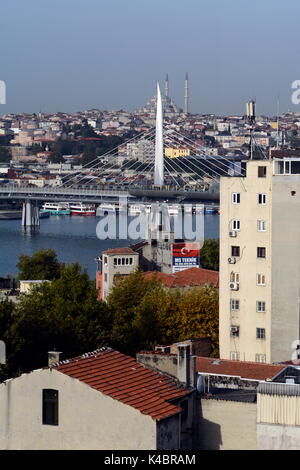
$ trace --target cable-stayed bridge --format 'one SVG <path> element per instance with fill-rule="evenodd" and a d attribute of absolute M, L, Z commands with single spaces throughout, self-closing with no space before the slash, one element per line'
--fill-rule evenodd
<path fill-rule="evenodd" d="M 139 134 L 123 144 L 96 158 L 77 171 L 62 178 L 62 183 L 54 187 L 21 187 L 10 184 L 0 188 L 0 199 L 23 200 L 23 223 L 27 225 L 36 225 L 38 218 L 38 201 L 77 202 L 100 204 L 104 201 L 117 201 L 121 196 L 127 197 L 128 201 L 163 200 L 214 202 L 219 201 L 219 180 L 221 175 L 244 175 L 244 170 L 239 162 L 234 162 L 224 157 L 208 155 L 206 149 L 198 145 L 183 133 L 179 132 L 174 125 L 170 124 L 163 126 L 163 117 L 160 91 L 158 86 L 157 93 L 157 105 L 156 128 Z M 186 154 L 178 158 L 171 158 L 166 156 L 169 149 L 178 150 L 178 155 L 183 149 Z M 127 155 L 129 148 L 134 151 L 129 159 Z"/>

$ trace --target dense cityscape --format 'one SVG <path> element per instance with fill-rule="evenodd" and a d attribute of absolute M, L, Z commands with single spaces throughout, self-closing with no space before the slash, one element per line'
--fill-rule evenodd
<path fill-rule="evenodd" d="M 146 69 L 140 73 L 145 80 L 136 95 L 149 97 L 132 111 L 133 94 L 127 97 L 128 109 L 104 109 L 113 89 L 113 65 L 122 63 L 118 42 L 118 60 L 110 56 L 106 72 L 112 79 L 111 90 L 105 90 L 100 100 L 93 95 L 93 108 L 74 112 L 60 96 L 60 111 L 53 112 L 51 100 L 53 83 L 44 76 L 50 91 L 47 100 L 29 87 L 33 105 L 17 112 L 5 99 L 10 83 L 0 80 L 0 145 L 0 450 L 98 450 L 103 464 L 131 466 L 153 464 L 201 464 L 204 450 L 300 450 L 300 208 L 300 114 L 294 106 L 291 111 L 273 89 L 271 94 L 278 112 L 260 111 L 268 107 L 259 86 L 246 81 L 247 97 L 235 106 L 238 114 L 201 112 L 197 99 L 202 89 L 193 85 L 196 58 L 181 61 L 185 69 L 175 76 L 166 70 L 163 81 L 160 72 L 149 90 Z M 241 97 L 240 86 L 232 76 L 223 92 Z M 44 28 L 50 51 L 61 51 L 55 39 Z M 82 61 L 89 59 L 97 71 L 91 41 Z M 73 27 L 56 26 L 67 43 Z M 121 12 L 114 33 L 121 42 L 123 18 Z M 295 95 L 299 81 L 289 82 L 291 101 L 295 106 Z M 118 12 L 96 4 L 95 15 Z M 126 87 L 125 76 L 134 74 L 123 65 L 124 83 L 117 74 L 121 89 Z M 242 11 L 228 15 L 239 28 Z M 224 29 L 232 44 L 239 44 L 236 36 Z M 228 68 L 239 71 L 238 61 L 228 61 Z M 79 67 L 75 74 L 87 78 L 89 73 Z M 203 3 L 201 13 L 208 15 L 211 8 Z M 80 102 L 79 94 L 72 97 L 73 108 Z M 31 112 L 38 99 L 42 109 Z M 156 60 L 158 52 L 149 41 Z M 37 1 L 30 0 L 30 12 Z M 175 10 L 170 14 L 181 22 Z M 111 43 L 106 32 L 106 48 Z M 81 44 L 89 44 L 83 34 Z M 181 64 L 176 51 L 176 66 Z M 101 43 L 104 60 L 106 49 Z"/>

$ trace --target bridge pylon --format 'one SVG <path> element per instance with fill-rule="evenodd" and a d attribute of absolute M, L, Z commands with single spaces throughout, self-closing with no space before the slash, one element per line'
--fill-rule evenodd
<path fill-rule="evenodd" d="M 22 219 L 22 226 L 25 227 L 39 227 L 40 223 L 39 216 L 39 209 L 38 204 L 36 201 L 34 202 L 30 200 L 26 200 L 23 204 Z"/>

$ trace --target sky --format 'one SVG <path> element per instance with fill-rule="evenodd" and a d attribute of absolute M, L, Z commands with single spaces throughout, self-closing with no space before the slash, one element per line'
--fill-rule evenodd
<path fill-rule="evenodd" d="M 222 115 L 244 114 L 246 100 L 256 99 L 258 114 L 276 115 L 278 99 L 280 112 L 289 111 L 300 112 L 300 105 L 291 103 L 292 81 L 300 79 L 300 4 L 299 0 L 73 0 L 11 0 L 2 3 L 0 14 L 0 79 L 6 83 L 6 104 L 0 104 L 0 115 L 12 112 L 74 112 L 93 108 L 112 110 L 123 109 L 131 112 L 141 107 L 154 95 L 157 80 L 163 89 L 165 76 L 169 75 L 170 96 L 178 106 L 183 107 L 185 73 L 189 74 L 190 113 L 210 113 Z"/>

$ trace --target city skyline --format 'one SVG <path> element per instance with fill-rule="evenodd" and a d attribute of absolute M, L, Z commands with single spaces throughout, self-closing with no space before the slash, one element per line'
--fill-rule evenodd
<path fill-rule="evenodd" d="M 43 111 L 47 113 L 68 112 L 97 108 L 102 110 L 124 109 L 131 112 L 139 108 L 153 96 L 157 81 L 162 85 L 164 78 L 168 72 L 170 96 L 179 107 L 184 108 L 184 83 L 186 71 L 189 76 L 189 110 L 191 114 L 215 114 L 219 115 L 244 114 L 245 102 L 253 98 L 257 100 L 257 114 L 276 115 L 278 99 L 281 112 L 300 112 L 300 106 L 291 103 L 292 82 L 300 78 L 297 65 L 297 22 L 299 6 L 296 0 L 288 0 L 285 11 L 280 0 L 253 1 L 250 5 L 246 0 L 218 0 L 204 1 L 188 0 L 183 4 L 178 0 L 161 3 L 155 0 L 149 4 L 133 0 L 125 4 L 120 0 L 100 0 L 53 2 L 46 4 L 31 0 L 25 3 L 17 0 L 12 4 L 6 4 L 2 7 L 3 15 L 0 21 L 0 39 L 5 51 L 0 60 L 0 79 L 5 81 L 7 89 L 6 104 L 0 106 L 0 114 Z"/>

